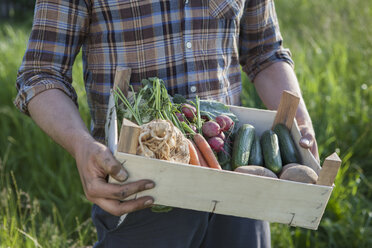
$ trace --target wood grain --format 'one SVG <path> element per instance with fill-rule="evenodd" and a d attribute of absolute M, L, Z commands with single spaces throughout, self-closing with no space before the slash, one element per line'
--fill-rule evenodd
<path fill-rule="evenodd" d="M 124 118 L 122 124 L 117 147 L 117 151 L 132 154 L 136 154 L 137 149 L 138 145 L 138 139 L 141 131 L 141 127 L 134 123 Z"/>
<path fill-rule="evenodd" d="M 333 153 L 333 154 L 326 158 L 320 171 L 318 179 L 316 184 L 320 185 L 331 186 L 332 186 L 337 175 L 337 174 L 342 162 L 337 153 Z"/>
<path fill-rule="evenodd" d="M 288 91 L 283 91 L 282 95 L 277 111 L 272 127 L 273 128 L 276 124 L 281 123 L 286 125 L 289 130 L 292 128 L 293 123 L 297 110 L 300 99 L 295 93 Z"/>
<path fill-rule="evenodd" d="M 131 72 L 131 68 L 118 66 L 115 73 L 114 85 L 113 89 L 116 90 L 117 90 L 118 87 L 123 93 L 126 97 L 128 94 L 128 89 L 130 82 Z"/>

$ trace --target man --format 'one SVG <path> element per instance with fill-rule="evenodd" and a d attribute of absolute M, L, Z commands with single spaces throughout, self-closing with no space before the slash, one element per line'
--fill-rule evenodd
<path fill-rule="evenodd" d="M 197 95 L 205 99 L 213 99 L 236 105 L 240 104 L 241 82 L 240 65 L 254 83 L 258 93 L 269 110 L 277 108 L 282 90 L 290 90 L 301 95 L 289 51 L 283 48 L 273 1 L 269 0 L 198 0 L 173 1 L 169 0 L 37 0 L 34 23 L 26 53 L 17 78 L 18 95 L 15 102 L 19 109 L 31 116 L 40 127 L 75 158 L 87 199 L 94 203 L 92 215 L 98 234 L 98 247 L 269 247 L 271 242 L 268 222 L 212 214 L 175 208 L 168 213 L 152 213 L 148 208 L 154 201 L 152 197 L 146 196 L 133 200 L 124 200 L 130 195 L 154 187 L 154 182 L 146 179 L 118 186 L 107 183 L 105 179 L 108 174 L 120 181 L 125 181 L 128 175 L 103 143 L 104 139 L 104 125 L 110 88 L 114 81 L 115 69 L 119 66 L 130 67 L 132 71 L 131 82 L 137 88 L 141 79 L 156 76 L 164 80 L 170 93 L 178 93 L 191 98 Z M 89 133 L 78 113 L 75 92 L 71 85 L 73 61 L 82 46 L 84 71 L 88 102 L 91 109 L 92 125 Z M 318 157 L 314 131 L 302 97 L 296 117 L 303 135 L 300 144 Z M 119 222 L 119 216 L 129 213 L 123 222 Z"/>

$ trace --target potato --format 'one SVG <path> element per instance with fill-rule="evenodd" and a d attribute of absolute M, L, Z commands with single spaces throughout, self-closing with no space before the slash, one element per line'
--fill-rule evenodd
<path fill-rule="evenodd" d="M 250 165 L 246 166 L 242 166 L 238 167 L 233 171 L 237 172 L 249 174 L 260 176 L 262 176 L 274 178 L 278 178 L 275 173 L 268 169 L 264 167 L 255 165 Z"/>
<path fill-rule="evenodd" d="M 293 165 L 295 166 L 290 166 L 284 170 L 281 174 L 279 178 L 284 180 L 297 181 L 295 182 L 310 183 L 315 184 L 318 178 L 318 176 L 314 170 L 307 166 L 303 165 Z"/>
<path fill-rule="evenodd" d="M 294 166 L 300 165 L 302 164 L 292 163 L 288 163 L 290 164 L 285 164 L 287 165 L 283 166 L 281 171 L 278 176 L 279 176 L 279 179 L 280 177 L 283 173 L 283 172 L 289 168 L 293 167 Z"/>

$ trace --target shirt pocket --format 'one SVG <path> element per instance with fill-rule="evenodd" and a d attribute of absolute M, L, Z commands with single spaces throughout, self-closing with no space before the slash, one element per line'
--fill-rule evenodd
<path fill-rule="evenodd" d="M 209 0 L 209 12 L 212 17 L 220 19 L 236 19 L 241 17 L 243 10 L 245 0 Z"/>

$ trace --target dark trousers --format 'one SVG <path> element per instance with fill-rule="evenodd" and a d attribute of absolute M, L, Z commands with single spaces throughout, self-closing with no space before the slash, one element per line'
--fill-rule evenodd
<path fill-rule="evenodd" d="M 241 248 L 239 247 L 265 248 L 270 247 L 270 230 L 269 223 L 262 221 L 245 218 L 241 218 L 183 209 L 175 208 L 171 211 L 167 213 L 154 213 L 149 209 L 141 210 L 128 214 L 122 223 L 118 227 L 119 218 L 109 214 L 94 204 L 92 214 L 92 218 L 97 230 L 98 240 L 94 247 L 101 247 L 114 248 L 118 247 L 127 248 L 215 248 Z"/>

